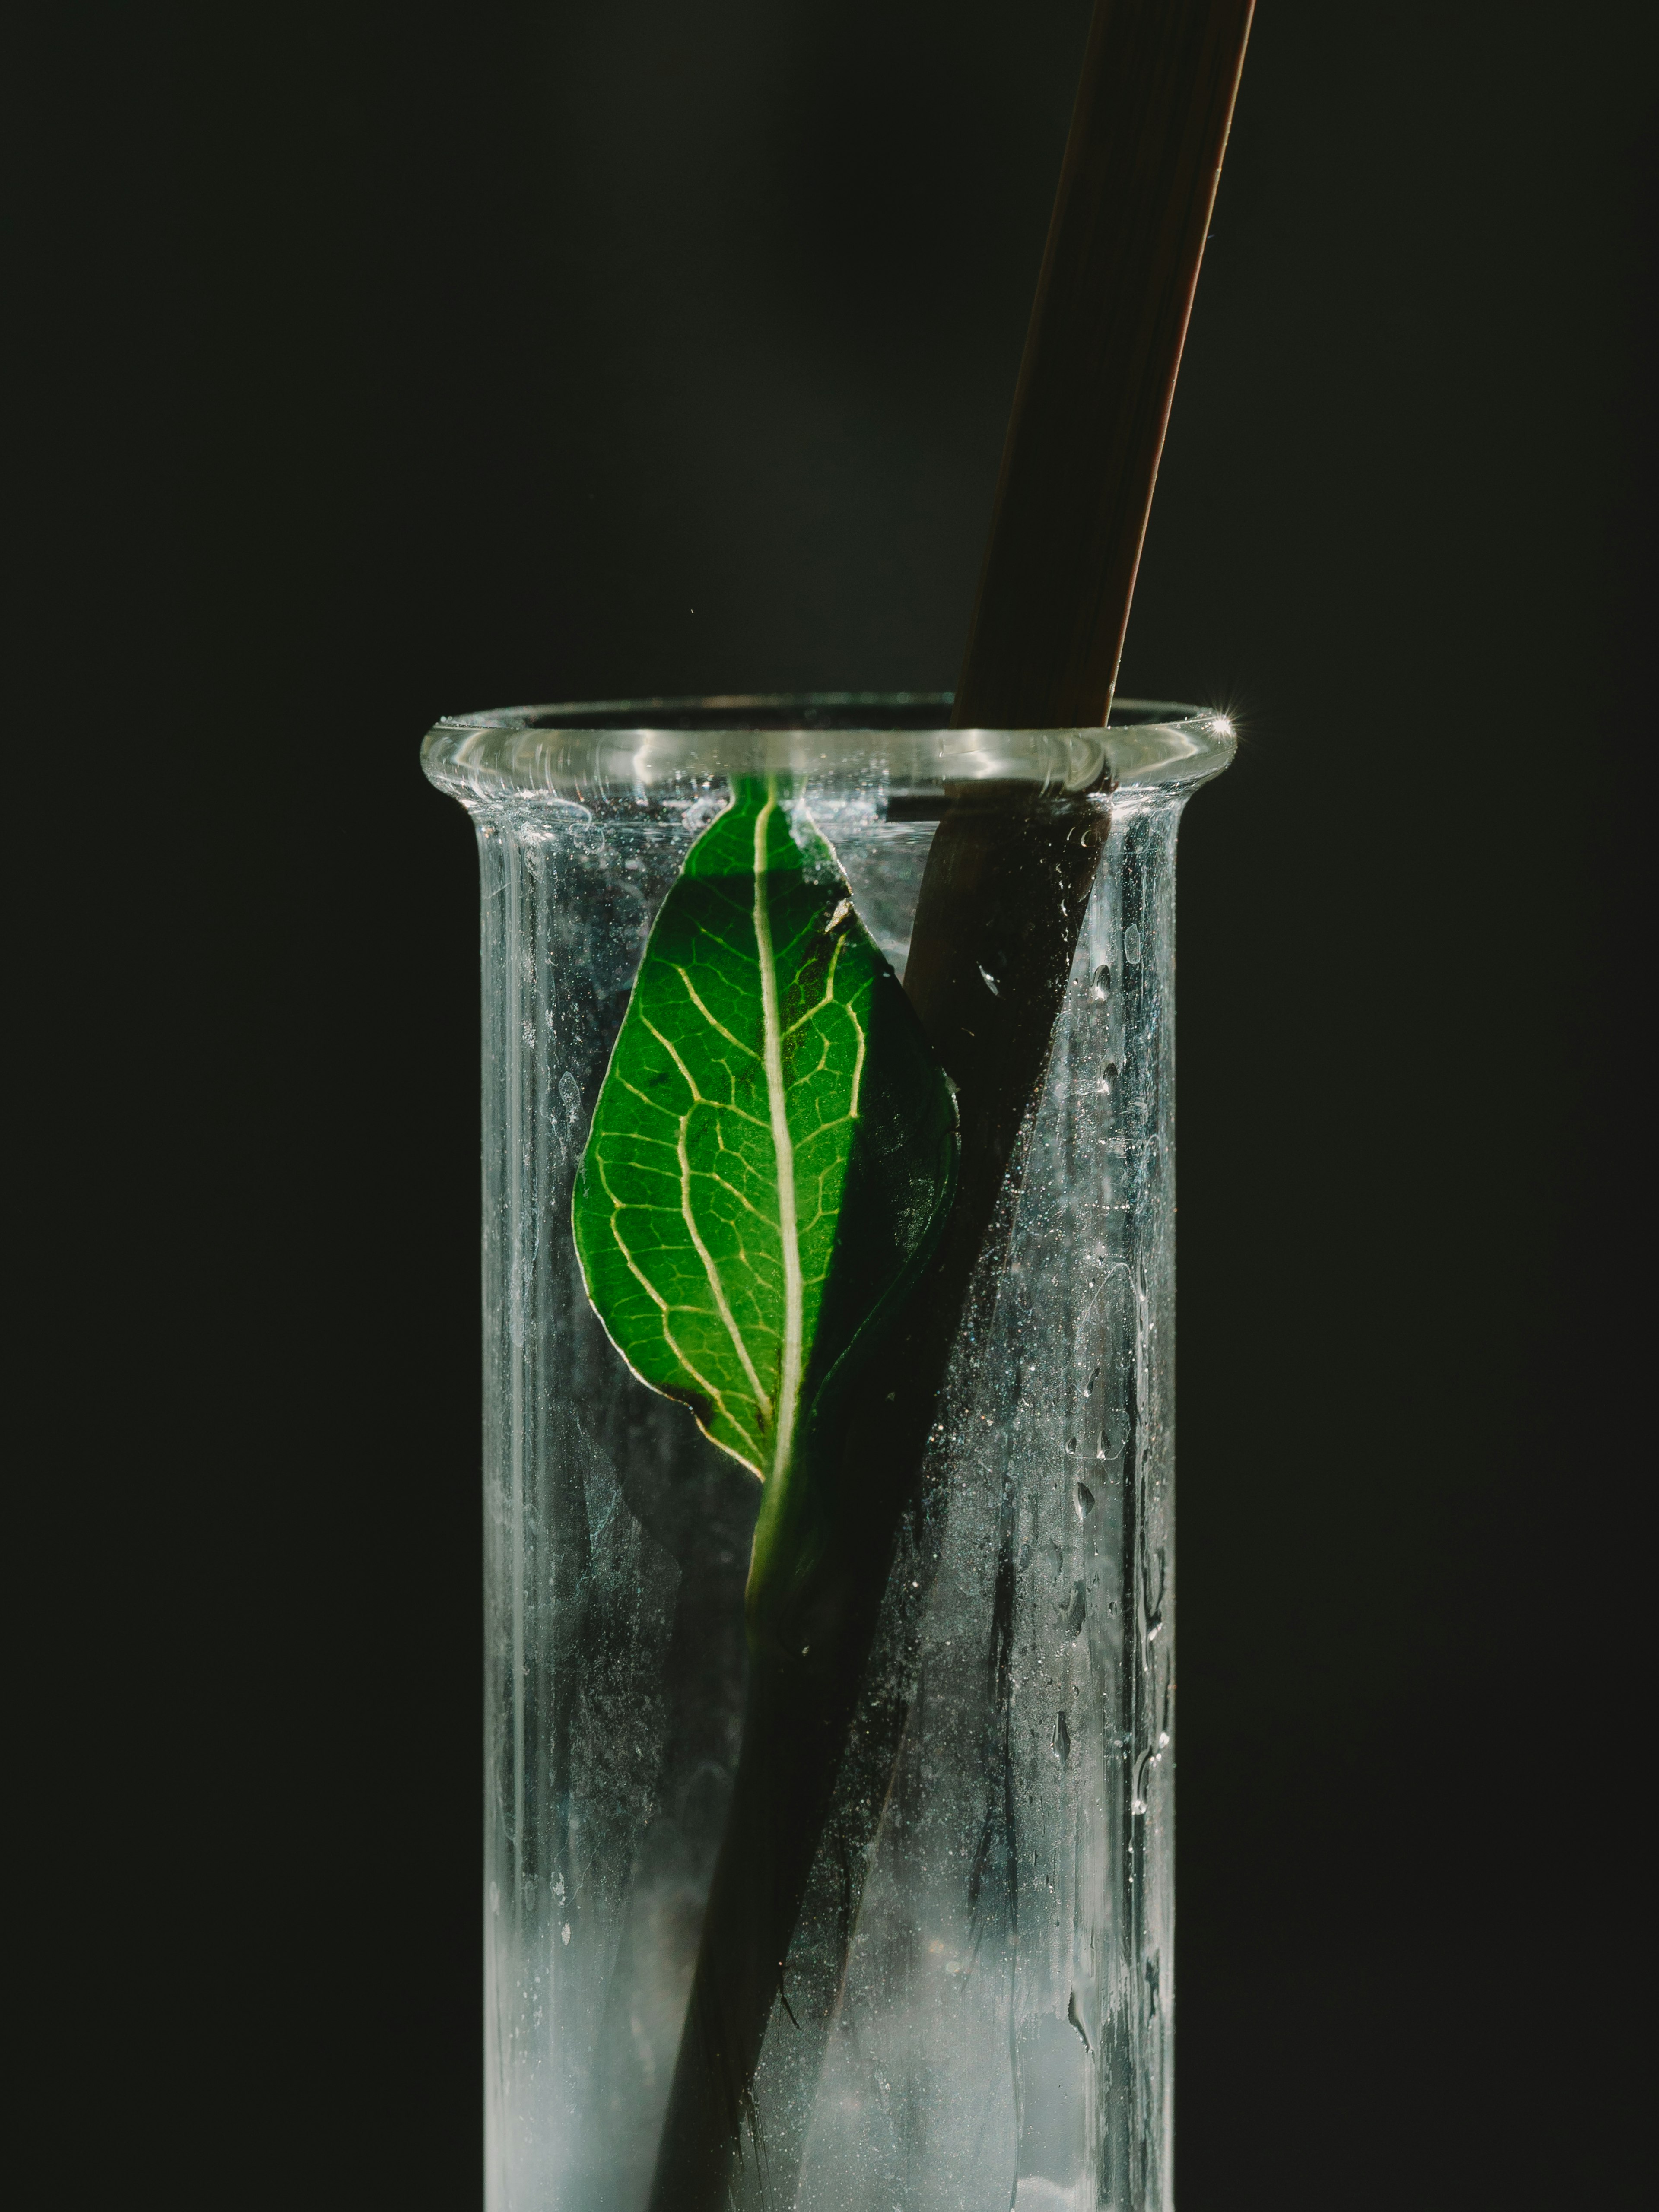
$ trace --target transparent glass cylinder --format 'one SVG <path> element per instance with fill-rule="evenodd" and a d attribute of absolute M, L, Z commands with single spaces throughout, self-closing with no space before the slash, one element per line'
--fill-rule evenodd
<path fill-rule="evenodd" d="M 945 808 L 964 793 L 1074 793 L 1109 817 L 1039 1091 L 1033 1097 L 951 1355 L 919 1479 L 900 1518 L 858 1701 L 743 2111 L 726 2202 L 816 2212 L 1042 2212 L 1170 2206 L 1173 1890 L 1173 860 L 1183 801 L 1232 756 L 1225 720 L 1190 709 L 1125 703 L 1105 731 L 952 732 L 945 700 L 844 697 L 532 709 L 444 720 L 426 739 L 425 772 L 474 816 L 482 866 L 486 1594 L 485 1870 L 487 2202 L 492 2212 L 647 2212 L 685 2017 L 707 1895 L 732 1798 L 744 1715 L 744 1583 L 761 1484 L 629 1370 L 590 1307 L 570 1231 L 573 1179 L 649 928 L 693 842 L 744 775 L 785 776 L 837 856 L 865 923 L 902 976 L 928 848 Z"/>

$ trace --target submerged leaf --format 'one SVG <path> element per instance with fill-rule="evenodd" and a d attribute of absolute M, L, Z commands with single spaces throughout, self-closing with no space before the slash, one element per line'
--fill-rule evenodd
<path fill-rule="evenodd" d="M 956 1144 L 954 1102 L 893 972 L 858 918 L 833 854 L 780 779 L 738 781 L 732 802 L 694 845 L 654 923 L 596 1108 L 574 1199 L 573 1229 L 591 1301 L 615 1345 L 645 1382 L 689 1404 L 708 1436 L 764 1479 L 788 1472 L 809 1417 L 927 1257 L 951 1200 Z"/>

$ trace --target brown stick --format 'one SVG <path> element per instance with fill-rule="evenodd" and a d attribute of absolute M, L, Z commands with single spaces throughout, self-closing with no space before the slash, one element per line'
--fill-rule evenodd
<path fill-rule="evenodd" d="M 651 2195 L 652 2212 L 714 2212 L 728 2204 L 750 2086 L 857 1696 L 901 1514 L 915 1491 L 935 1401 L 1028 1105 L 1040 1086 L 1107 820 L 1099 800 L 980 788 L 946 807 L 926 869 L 905 986 L 939 1059 L 957 1085 L 963 1140 L 957 1195 L 941 1250 L 824 1450 L 835 1532 L 798 1601 L 790 1648 L 751 1645 L 749 1705 L 731 1813 L 714 1881 Z M 1252 0 L 1098 0 L 1009 433 L 955 722 L 959 726 L 1081 726 L 1106 721 L 1161 444 L 1251 14 Z"/>
<path fill-rule="evenodd" d="M 991 527 L 953 718 L 957 726 L 1047 728 L 1101 726 L 1108 718 L 1173 392 L 1243 58 L 1255 0 L 1097 0 L 1004 451 Z"/>
<path fill-rule="evenodd" d="M 998 1024 L 994 1053 L 976 1048 L 972 1008 L 947 991 L 940 1004 L 965 1016 L 951 1031 L 962 1122 L 957 1193 L 938 1255 L 827 1436 L 813 1437 L 813 1481 L 823 1485 L 823 1547 L 788 1601 L 787 1632 L 750 1641 L 748 1694 L 738 1771 L 704 1917 L 702 1937 L 654 2176 L 650 2212 L 726 2212 L 750 2087 L 858 1700 L 902 1516 L 915 1492 L 937 1398 L 1033 1091 L 1040 1084 L 1106 817 L 1088 801 L 1026 799 L 1011 808 L 1009 793 L 989 792 L 982 807 L 961 806 L 957 871 L 951 886 L 972 924 L 960 944 L 978 1000 L 994 1002 L 974 958 L 1024 969 L 1039 980 Z M 1041 875 L 1044 896 L 1030 897 L 1032 872 Z"/>

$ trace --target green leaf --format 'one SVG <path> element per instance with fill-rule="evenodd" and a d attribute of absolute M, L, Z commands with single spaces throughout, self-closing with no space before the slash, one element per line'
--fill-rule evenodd
<path fill-rule="evenodd" d="M 787 1474 L 804 1437 L 926 1261 L 951 1204 L 956 1150 L 955 1103 L 896 976 L 860 921 L 833 854 L 781 779 L 738 781 L 732 804 L 695 843 L 654 923 L 594 1112 L 572 1206 L 575 1240 L 590 1298 L 611 1340 L 642 1381 L 690 1406 L 708 1437 L 767 1480 Z"/>

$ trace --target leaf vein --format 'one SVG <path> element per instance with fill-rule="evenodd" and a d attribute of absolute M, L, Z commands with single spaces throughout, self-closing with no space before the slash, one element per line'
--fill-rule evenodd
<path fill-rule="evenodd" d="M 685 1143 L 686 1122 L 682 1121 L 678 1148 L 682 1176 L 682 1213 L 695 1248 L 703 1265 L 711 1293 L 753 1392 L 763 1425 L 769 1423 L 772 1409 L 771 1400 L 761 1382 L 756 1366 L 737 1324 L 714 1262 L 697 1226 L 691 1202 L 692 1170 Z"/>
<path fill-rule="evenodd" d="M 709 1026 L 750 1058 L 761 1060 L 763 1055 L 726 1028 L 709 1010 L 697 992 L 685 967 L 677 964 L 673 971 L 678 975 L 691 1001 Z"/>

